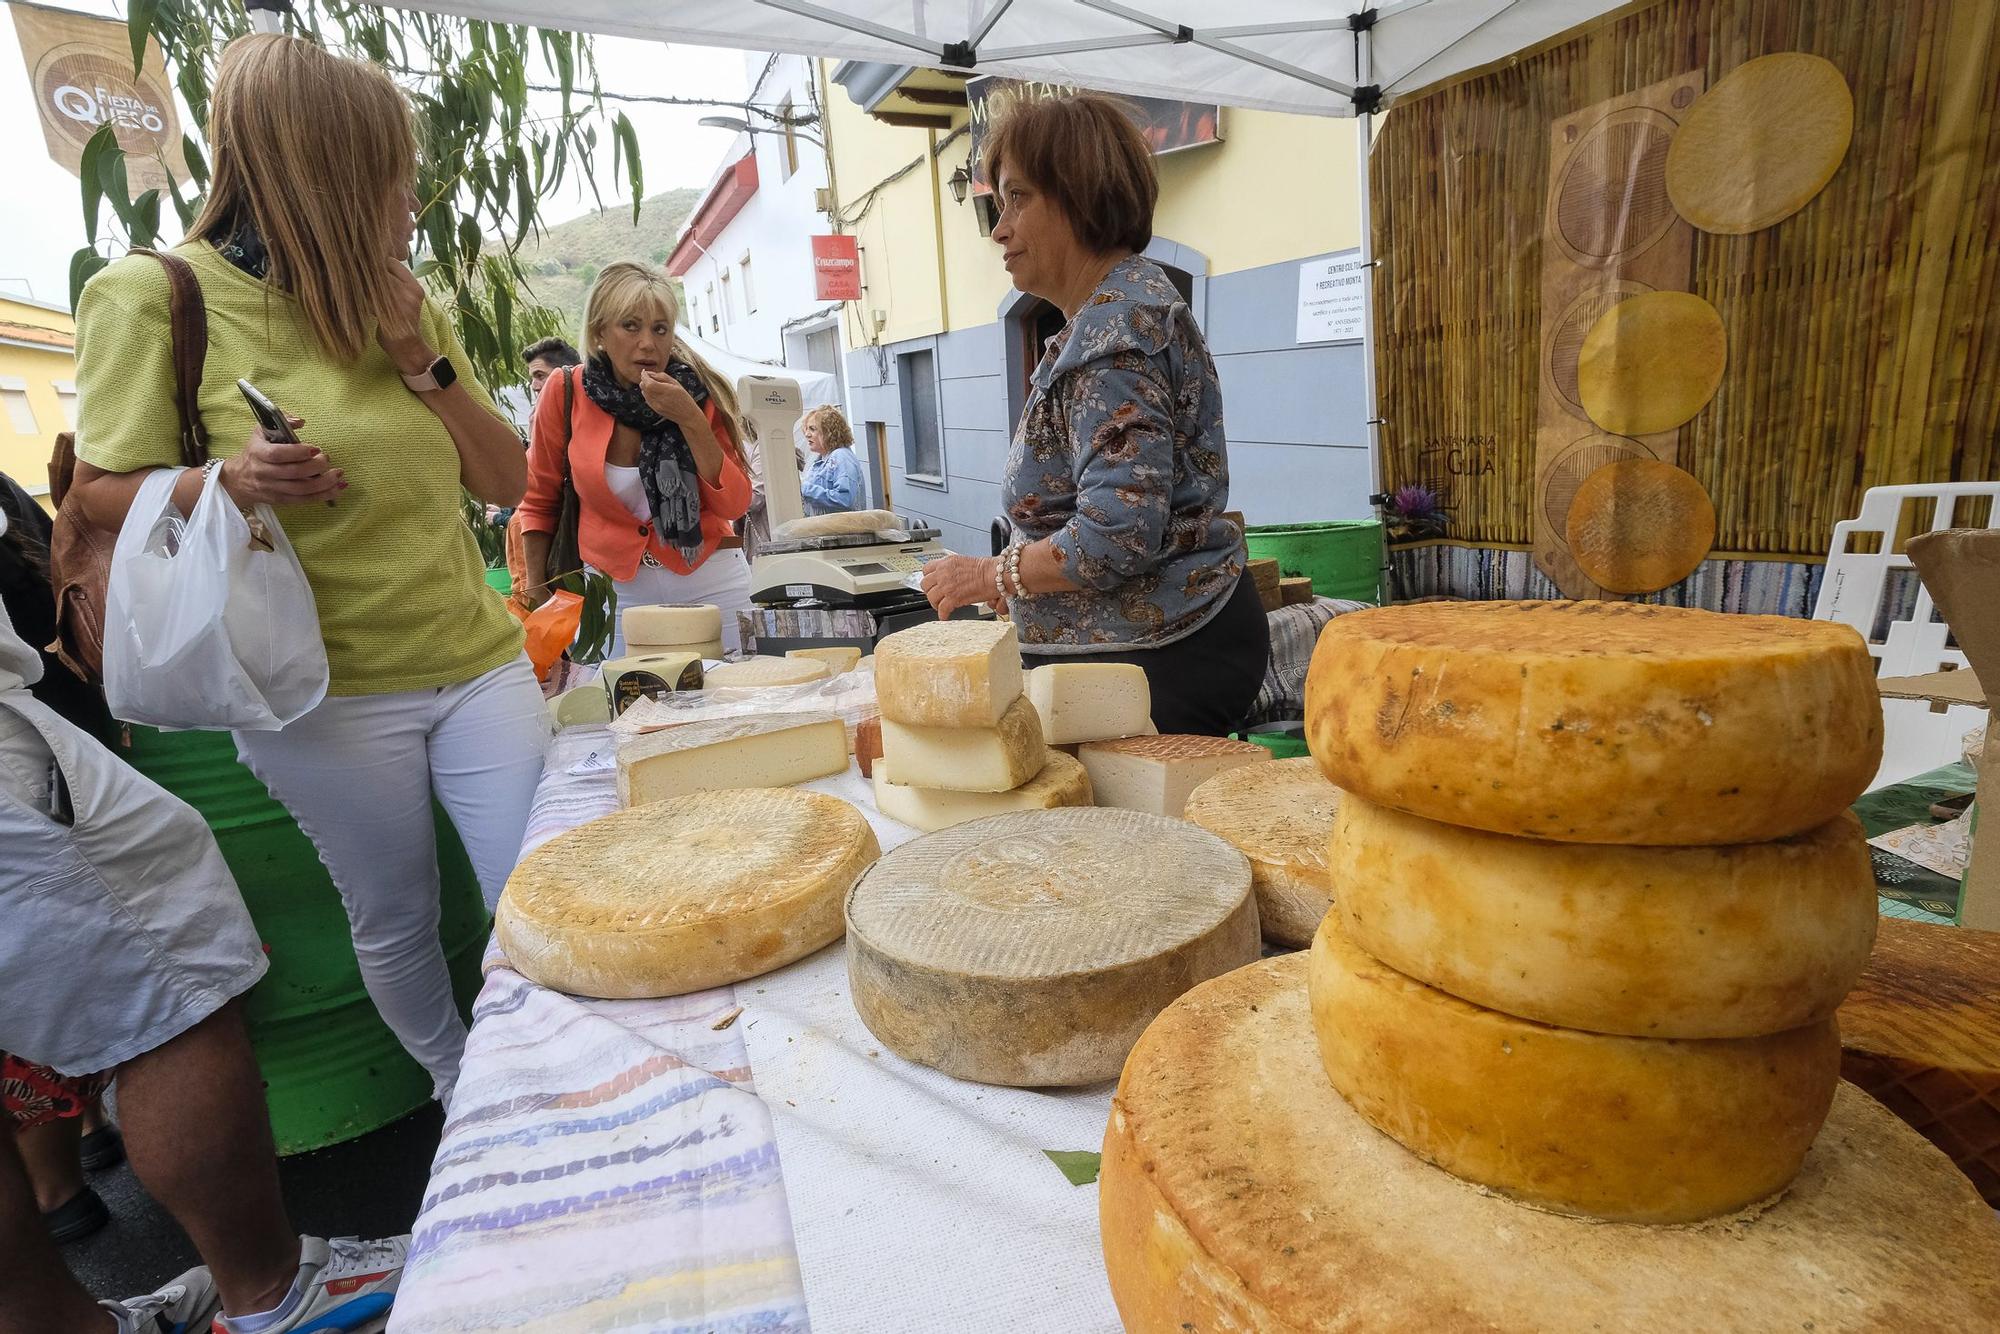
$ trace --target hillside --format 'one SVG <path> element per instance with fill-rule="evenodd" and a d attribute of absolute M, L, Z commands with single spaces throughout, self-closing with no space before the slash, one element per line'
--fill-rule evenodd
<path fill-rule="evenodd" d="M 636 226 L 628 204 L 610 206 L 546 229 L 539 238 L 531 237 L 520 249 L 520 259 L 536 299 L 563 312 L 566 335 L 575 341 L 589 285 L 604 264 L 624 258 L 654 264 L 663 264 L 686 218 L 701 196 L 701 190 L 686 187 L 644 199 Z"/>

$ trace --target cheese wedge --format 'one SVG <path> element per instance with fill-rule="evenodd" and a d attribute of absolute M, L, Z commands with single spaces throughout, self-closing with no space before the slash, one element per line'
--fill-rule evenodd
<path fill-rule="evenodd" d="M 688 724 L 632 737 L 619 747 L 616 761 L 619 802 L 623 808 L 658 802 L 705 790 L 786 786 L 846 771 L 849 751 L 845 727 L 837 716 L 824 713 L 791 713 L 720 719 Z"/>
<path fill-rule="evenodd" d="M 883 814 L 915 828 L 932 831 L 1006 812 L 1088 806 L 1092 804 L 1092 793 L 1087 773 L 1075 758 L 1051 749 L 1040 772 L 1023 785 L 1004 792 L 968 792 L 895 785 L 887 759 L 877 756 L 871 764 L 877 810 Z"/>
<path fill-rule="evenodd" d="M 996 727 L 956 728 L 915 726 L 882 720 L 882 753 L 894 769 L 893 783 L 963 792 L 1001 792 L 1017 787 L 1033 778 L 1041 769 L 1048 753 L 1035 709 L 1026 699 L 1018 699 Z"/>
<path fill-rule="evenodd" d="M 1329 1085 L 1320 1066 L 1305 994 L 1306 955 L 1264 960 L 1196 988 L 1159 1016 L 1132 1051 L 1111 1107 L 1098 1186 L 1103 1256 L 1113 1296 L 1126 1330 L 1247 1334 L 1482 1331 L 1488 1334 L 1753 1334 L 1810 1328 L 1818 1334 L 1990 1330 L 2000 1309 L 2000 1226 L 1947 1160 L 1866 1096 L 1845 1085 L 1792 1187 L 1765 1210 L 1682 1227 L 1611 1225 L 1529 1209 L 1436 1170 L 1375 1130 Z M 1917 1234 L 1952 1238 L 1948 1264 L 1912 1241 Z"/>
<path fill-rule="evenodd" d="M 1022 695 L 1023 675 L 1016 632 L 1010 621 L 954 620 L 924 623 L 882 638 L 873 656 L 876 687 L 883 719 L 911 726 L 950 727 L 993 727 Z"/>
<path fill-rule="evenodd" d="M 1200 784 L 1188 798 L 1182 817 L 1224 839 L 1246 855 L 1251 864 L 1264 938 L 1290 948 L 1306 947 L 1336 898 L 1335 881 L 1328 869 L 1327 849 L 1340 799 L 1340 791 L 1327 781 L 1310 756 L 1233 767 Z"/>
<path fill-rule="evenodd" d="M 830 796 L 782 788 L 705 792 L 605 817 L 558 836 L 525 857 L 509 879 L 496 913 L 496 936 L 512 967 L 539 984 L 586 997 L 630 998 L 678 995 L 739 981 L 784 965 L 838 939 L 842 931 L 842 899 L 880 851 L 869 824 L 852 805 Z"/>
<path fill-rule="evenodd" d="M 817 659 L 827 663 L 832 673 L 837 675 L 851 671 L 859 664 L 863 653 L 860 647 L 851 645 L 815 647 L 788 650 L 785 657 L 796 659 Z"/>
<path fill-rule="evenodd" d="M 1066 809 L 999 815 L 928 834 L 891 851 L 857 884 L 847 903 L 849 980 L 856 1009 L 872 1034 L 892 1052 L 959 1078 L 1013 1086 L 1068 1086 L 1114 1078 L 1138 1035 L 1159 1011 L 1191 985 L 1253 961 L 1260 950 L 1248 865 L 1237 851 L 1193 826 L 1132 812 Z"/>
<path fill-rule="evenodd" d="M 1868 960 L 1879 916 L 1875 882 L 1861 826 L 1851 813 L 1786 841 L 1720 847 L 1650 848 L 1552 843 L 1463 830 L 1414 817 L 1350 796 L 1343 805 L 1327 858 L 1343 890 L 1339 909 L 1352 942 L 1402 973 L 1479 1005 L 1543 1023 L 1603 1033 L 1672 1038 L 1752 1037 L 1818 1022 L 1832 1015 Z"/>
<path fill-rule="evenodd" d="M 705 671 L 704 689 L 741 688 L 762 688 L 800 685 L 831 677 L 831 666 L 823 660 L 756 656 L 732 662 L 725 662 Z"/>
<path fill-rule="evenodd" d="M 1504 834 L 1570 842 L 1671 845 L 1758 842 L 1802 833 L 1840 815 L 1874 777 L 1882 751 L 1882 711 L 1866 646 L 1856 630 L 1836 623 L 1608 602 L 1467 602 L 1396 606 L 1340 616 L 1321 632 L 1306 683 L 1307 728 L 1311 751 L 1334 784 L 1375 802 L 1446 823 Z"/>
<path fill-rule="evenodd" d="M 1054 746 L 1152 733 L 1150 688 L 1143 668 L 1132 663 L 1053 663 L 1032 670 L 1025 675 L 1025 692 L 1041 717 L 1045 739 Z"/>
<path fill-rule="evenodd" d="M 1229 769 L 1270 760 L 1270 751 L 1253 743 L 1199 735 L 1171 734 L 1138 736 L 1119 740 L 1084 743 L 1076 754 L 1090 774 L 1096 805 L 1181 817 L 1189 795 L 1204 782 Z"/>
<path fill-rule="evenodd" d="M 668 650 L 660 653 L 634 654 L 606 662 L 601 667 L 599 689 L 607 698 L 609 713 L 613 716 L 621 714 L 639 698 L 655 698 L 677 691 L 697 691 L 703 687 L 703 667 L 700 659 L 688 650 Z"/>
<path fill-rule="evenodd" d="M 1363 1118 L 1419 1156 L 1458 1176 L 1544 1208 L 1624 1222 L 1682 1223 L 1727 1213 L 1766 1199 L 1790 1183 L 1824 1119 L 1838 1079 L 1839 1037 L 1831 1019 L 1764 1037 L 1694 1041 L 1615 1037 L 1541 1025 L 1469 1004 L 1394 971 L 1347 940 L 1337 915 L 1330 915 L 1313 941 L 1309 979 L 1314 1023 L 1327 1075 Z"/>
<path fill-rule="evenodd" d="M 708 604 L 629 605 L 621 610 L 621 626 L 627 644 L 642 643 L 650 645 L 694 645 L 720 639 L 723 614 L 719 606 Z"/>
<path fill-rule="evenodd" d="M 882 756 L 882 723 L 879 716 L 870 716 L 857 723 L 853 740 L 853 753 L 863 777 L 872 777 L 875 763 Z"/>

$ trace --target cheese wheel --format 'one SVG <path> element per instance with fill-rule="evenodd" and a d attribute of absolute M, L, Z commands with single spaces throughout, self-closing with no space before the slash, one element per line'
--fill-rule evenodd
<path fill-rule="evenodd" d="M 1604 1223 L 1528 1209 L 1432 1168 L 1368 1125 L 1324 1079 L 1304 995 L 1305 955 L 1262 961 L 1196 988 L 1163 1013 L 1134 1047 L 1111 1107 L 1098 1186 L 1104 1263 L 1124 1327 L 1136 1334 L 1427 1331 L 1497 1334 L 1754 1334 L 1810 1328 L 1820 1334 L 1988 1330 L 2000 1323 L 2000 1227 L 1947 1160 L 1864 1095 L 1845 1085 L 1791 1189 L 1764 1211 L 1675 1228 Z"/>
<path fill-rule="evenodd" d="M 1874 777 L 1882 752 L 1882 715 L 1871 658 L 1859 633 L 1842 624 L 1621 603 L 1472 602 L 1405 605 L 1339 616 L 1320 635 L 1306 683 L 1307 728 L 1311 752 L 1336 786 L 1382 804 L 1435 820 L 1510 835 L 1590 843 L 1677 845 L 1757 842 L 1799 834 L 1840 815 Z"/>
<path fill-rule="evenodd" d="M 1467 1003 L 1395 971 L 1347 940 L 1338 915 L 1330 915 L 1313 941 L 1309 974 L 1313 1019 L 1328 1077 L 1364 1118 L 1421 1157 L 1456 1175 L 1548 1209 L 1628 1222 L 1680 1223 L 1731 1212 L 1776 1194 L 1792 1179 L 1824 1120 L 1838 1078 L 1839 1037 L 1832 1019 L 1763 1037 L 1696 1041 L 1618 1037 L 1541 1025 Z"/>
<path fill-rule="evenodd" d="M 1569 844 L 1510 838 L 1426 821 L 1351 796 L 1344 802 L 1328 852 L 1347 935 L 1357 946 L 1403 973 L 1476 1004 L 1544 1023 L 1595 1032 L 1657 1038 L 1746 1038 L 1815 1023 L 1832 1015 L 1868 960 L 1877 922 L 1876 886 L 1862 828 L 1851 813 L 1789 840 L 1722 847 L 1654 848 Z"/>
<path fill-rule="evenodd" d="M 891 851 L 855 887 L 847 902 L 849 978 L 857 1010 L 870 1032 L 894 1053 L 959 1078 L 1017 1087 L 1079 1085 L 1115 1078 L 1132 1044 L 1156 1014 L 1191 985 L 1253 961 L 1260 951 L 1248 862 L 1220 840 L 1183 822 L 1123 811 L 1062 809 L 999 815 L 928 834 Z"/>
<path fill-rule="evenodd" d="M 674 646 L 700 644 L 720 638 L 723 614 L 719 606 L 710 604 L 629 605 L 621 610 L 621 626 L 627 644 L 668 645 Z"/>
<path fill-rule="evenodd" d="M 931 831 L 1008 812 L 1091 806 L 1092 791 L 1086 770 L 1073 757 L 1051 748 L 1039 773 L 1021 786 L 1002 792 L 969 792 L 896 785 L 890 761 L 878 755 L 871 766 L 877 810 L 888 817 L 921 830 Z"/>
<path fill-rule="evenodd" d="M 936 727 L 992 727 L 1023 694 L 1023 673 L 1016 633 L 1011 621 L 953 620 L 923 623 L 880 639 L 874 657 L 874 677 L 882 716 L 887 722 Z"/>
<path fill-rule="evenodd" d="M 1021 786 L 1040 772 L 1048 752 L 1036 708 L 1024 697 L 1015 701 L 996 727 L 959 728 L 913 726 L 884 719 L 882 727 L 883 758 L 892 766 L 891 783 L 962 792 L 1002 792 Z"/>
<path fill-rule="evenodd" d="M 724 650 L 720 639 L 672 645 L 657 645 L 635 642 L 627 640 L 627 653 L 635 655 L 658 655 L 676 653 L 688 654 L 702 660 L 723 660 Z"/>
<path fill-rule="evenodd" d="M 670 649 L 659 653 L 633 654 L 606 662 L 601 667 L 599 684 L 611 716 L 618 716 L 641 698 L 657 698 L 676 691 L 699 691 L 703 684 L 703 667 L 700 659 L 685 649 Z"/>
<path fill-rule="evenodd" d="M 636 736 L 622 743 L 617 754 L 617 788 L 621 806 L 630 807 L 708 790 L 784 786 L 845 772 L 850 752 L 844 724 L 831 713 L 799 712 L 705 720 Z"/>
<path fill-rule="evenodd" d="M 851 671 L 859 664 L 863 652 L 859 646 L 847 645 L 835 645 L 788 650 L 785 656 L 789 658 L 817 659 L 827 662 L 832 673 L 837 675 Z"/>
<path fill-rule="evenodd" d="M 843 896 L 880 853 L 876 837 L 859 811 L 844 801 L 817 793 L 769 788 L 705 792 L 604 817 L 558 836 L 525 857 L 511 875 L 496 912 L 496 936 L 512 967 L 540 985 L 603 999 L 673 996 L 743 980 L 792 962 L 840 938 Z"/>
<path fill-rule="evenodd" d="M 609 701 L 604 687 L 598 682 L 569 689 L 547 700 L 551 721 L 557 728 L 607 723 L 611 717 Z"/>
<path fill-rule="evenodd" d="M 1307 946 L 1337 896 L 1328 866 L 1327 848 L 1341 794 L 1320 772 L 1316 762 L 1308 756 L 1234 768 L 1202 782 L 1188 798 L 1182 817 L 1228 841 L 1250 860 L 1264 938 L 1293 949 Z"/>
<path fill-rule="evenodd" d="M 1101 805 L 1181 818 L 1189 795 L 1203 783 L 1218 774 L 1240 766 L 1269 762 L 1272 756 L 1265 747 L 1227 738 L 1187 734 L 1155 734 L 1081 744 L 1076 753 L 1090 775 L 1096 804 Z"/>
<path fill-rule="evenodd" d="M 725 662 L 705 671 L 704 689 L 741 688 L 762 688 L 801 685 L 832 676 L 831 666 L 822 660 L 756 656 L 732 662 Z"/>

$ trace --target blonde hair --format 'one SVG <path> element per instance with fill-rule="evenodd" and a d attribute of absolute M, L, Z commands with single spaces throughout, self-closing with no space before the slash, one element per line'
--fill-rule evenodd
<path fill-rule="evenodd" d="M 743 445 L 744 424 L 734 385 L 712 367 L 689 346 L 680 333 L 678 303 L 672 283 L 665 273 L 634 261 L 616 261 L 606 265 L 588 291 L 580 344 L 586 361 L 602 352 L 602 331 L 611 323 L 635 312 L 658 313 L 674 331 L 669 357 L 682 361 L 694 370 L 729 427 L 727 445 L 746 468 L 749 461 Z"/>
<path fill-rule="evenodd" d="M 837 406 L 830 405 L 820 405 L 805 412 L 803 426 L 817 426 L 823 441 L 830 446 L 841 447 L 853 445 L 853 437 L 850 425 Z"/>
<path fill-rule="evenodd" d="M 269 255 L 269 280 L 298 299 L 315 339 L 328 355 L 350 364 L 366 350 L 395 290 L 389 265 L 403 240 L 389 210 L 394 193 L 414 187 L 417 143 L 408 101 L 385 72 L 365 62 L 334 56 L 309 40 L 274 34 L 254 34 L 231 41 L 221 56 L 211 104 L 209 138 L 213 153 L 213 176 L 203 209 L 187 234 L 190 241 L 221 242 L 246 219 L 254 226 Z"/>

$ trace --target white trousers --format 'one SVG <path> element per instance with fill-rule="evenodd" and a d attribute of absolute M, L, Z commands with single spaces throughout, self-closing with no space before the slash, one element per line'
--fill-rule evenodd
<path fill-rule="evenodd" d="M 748 565 L 740 548 L 719 548 L 691 573 L 681 575 L 662 566 L 639 565 L 632 580 L 615 582 L 620 612 L 618 628 L 610 658 L 626 654 L 622 610 L 628 606 L 676 603 L 717 605 L 722 611 L 722 643 L 726 653 L 742 647 L 736 612 L 752 608 Z"/>
<path fill-rule="evenodd" d="M 441 1100 L 454 1085 L 467 1033 L 454 1000 L 439 933 L 441 890 L 431 802 L 434 795 L 452 818 L 491 909 L 518 859 L 551 728 L 542 694 L 525 657 L 461 684 L 404 692 L 331 698 L 279 732 L 237 732 L 238 754 L 311 838 L 344 903 L 364 984 L 384 1020 L 414 1058 L 430 1073 Z"/>

